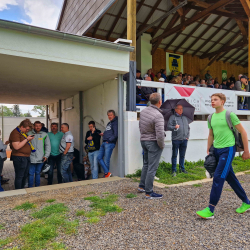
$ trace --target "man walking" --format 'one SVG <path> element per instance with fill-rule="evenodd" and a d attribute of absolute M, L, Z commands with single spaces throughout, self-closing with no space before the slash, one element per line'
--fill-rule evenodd
<path fill-rule="evenodd" d="M 64 134 L 61 140 L 60 146 L 59 149 L 60 153 L 62 153 L 61 162 L 61 167 L 62 181 L 65 183 L 74 181 L 72 179 L 72 175 L 70 167 L 71 162 L 73 161 L 74 153 L 74 138 L 72 134 L 69 130 L 69 126 L 67 123 L 63 123 L 61 127 L 61 130 Z"/>
<path fill-rule="evenodd" d="M 163 195 L 153 192 L 153 183 L 156 172 L 158 168 L 160 159 L 164 146 L 164 140 L 165 136 L 164 129 L 164 119 L 162 113 L 160 109 L 162 102 L 161 95 L 158 93 L 151 94 L 149 99 L 151 104 L 141 112 L 140 117 L 139 125 L 141 136 L 141 144 L 144 152 L 143 165 L 140 183 L 138 189 L 139 192 L 146 192 L 146 199 L 161 199 Z"/>
<path fill-rule="evenodd" d="M 87 131 L 85 139 L 86 146 L 85 148 L 88 153 L 88 157 L 91 165 L 91 172 L 93 180 L 98 178 L 98 156 L 100 147 L 100 143 L 101 135 L 100 137 L 101 131 L 97 129 L 96 129 L 94 121 L 90 121 L 88 124 L 90 130 L 88 131 Z"/>
<path fill-rule="evenodd" d="M 118 118 L 115 114 L 115 110 L 109 110 L 107 113 L 110 122 L 107 124 L 105 132 L 100 134 L 103 138 L 103 142 L 100 148 L 98 156 L 98 161 L 103 169 L 105 178 L 111 177 L 112 174 L 109 172 L 110 164 L 110 159 L 114 148 L 115 148 L 118 137 Z M 104 156 L 104 161 L 103 159 Z"/>
<path fill-rule="evenodd" d="M 52 185 L 53 184 L 53 180 L 54 166 L 56 166 L 57 170 L 57 177 L 58 183 L 62 183 L 61 166 L 61 154 L 59 150 L 59 145 L 60 147 L 61 140 L 64 134 L 63 133 L 58 131 L 58 124 L 56 123 L 52 123 L 51 126 L 51 132 L 48 133 L 49 139 L 50 139 L 51 149 L 51 153 L 48 160 L 48 165 L 49 163 L 50 167 L 48 174 L 48 185 Z"/>
<path fill-rule="evenodd" d="M 30 157 L 30 161 L 31 163 L 29 169 L 28 187 L 30 188 L 33 187 L 34 177 L 35 174 L 35 187 L 39 187 L 40 185 L 40 174 L 45 161 L 47 161 L 51 151 L 51 147 L 49 138 L 47 133 L 42 131 L 41 132 L 42 127 L 42 123 L 40 121 L 36 121 L 34 124 L 34 129 L 27 134 L 34 137 L 34 139 L 32 142 L 33 146 L 35 147 L 36 151 L 31 153 Z"/>
<path fill-rule="evenodd" d="M 216 159 L 217 157 L 218 164 L 214 174 L 212 189 L 210 195 L 209 206 L 203 210 L 196 212 L 198 216 L 199 216 L 205 219 L 210 219 L 214 218 L 214 210 L 220 198 L 225 180 L 227 181 L 236 194 L 242 201 L 242 206 L 236 209 L 236 213 L 243 213 L 250 209 L 250 202 L 245 192 L 237 178 L 234 173 L 232 166 L 232 162 L 235 155 L 236 148 L 235 145 L 235 138 L 234 134 L 228 125 L 226 117 L 227 111 L 223 108 L 226 101 L 226 96 L 221 93 L 216 93 L 211 96 L 211 101 L 212 107 L 216 110 L 211 119 L 211 124 L 208 119 L 209 134 L 208 139 L 207 150 L 207 154 L 209 154 L 209 150 L 213 143 L 214 146 L 214 152 Z M 244 152 L 242 156 L 243 160 L 250 159 L 249 153 L 248 140 L 247 134 L 240 121 L 236 115 L 232 111 L 229 116 L 234 127 L 241 133 L 244 147 Z"/>
<path fill-rule="evenodd" d="M 167 126 L 168 130 L 172 131 L 172 176 L 175 177 L 176 175 L 177 169 L 176 171 L 177 160 L 178 150 L 179 152 L 179 164 L 180 172 L 187 173 L 184 166 L 185 159 L 185 155 L 188 141 L 190 135 L 190 131 L 189 122 L 187 117 L 183 115 L 183 106 L 181 105 L 177 105 L 175 109 L 175 113 L 170 117 Z"/>

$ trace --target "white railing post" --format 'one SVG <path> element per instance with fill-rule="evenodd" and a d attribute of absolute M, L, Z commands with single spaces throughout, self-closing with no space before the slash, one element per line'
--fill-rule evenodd
<path fill-rule="evenodd" d="M 162 88 L 157 88 L 157 93 L 159 93 L 162 98 Z"/>

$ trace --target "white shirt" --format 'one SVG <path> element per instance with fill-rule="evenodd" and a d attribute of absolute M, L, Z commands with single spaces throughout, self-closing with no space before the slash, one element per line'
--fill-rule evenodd
<path fill-rule="evenodd" d="M 63 137 L 62 137 L 59 149 L 60 153 L 63 153 L 65 151 L 67 143 L 71 143 L 71 145 L 68 151 L 70 153 L 74 152 L 74 138 L 71 132 L 69 131 L 65 133 L 64 133 Z"/>
<path fill-rule="evenodd" d="M 7 157 L 6 153 L 7 145 L 4 144 L 0 138 L 0 150 L 4 150 L 1 152 L 0 153 L 0 157 L 2 158 L 6 158 Z"/>

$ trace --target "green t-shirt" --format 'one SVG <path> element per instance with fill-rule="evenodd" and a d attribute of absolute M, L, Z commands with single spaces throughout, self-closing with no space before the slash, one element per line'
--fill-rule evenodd
<path fill-rule="evenodd" d="M 214 113 L 212 116 L 211 123 L 211 127 L 208 121 L 208 127 L 209 129 L 213 129 L 214 139 L 214 147 L 217 148 L 222 148 L 231 147 L 235 145 L 235 138 L 233 133 L 230 129 L 227 123 L 226 118 L 226 110 L 223 111 L 219 113 Z M 240 120 L 238 119 L 237 115 L 232 112 L 231 111 L 230 115 L 232 123 L 234 126 L 240 124 Z"/>

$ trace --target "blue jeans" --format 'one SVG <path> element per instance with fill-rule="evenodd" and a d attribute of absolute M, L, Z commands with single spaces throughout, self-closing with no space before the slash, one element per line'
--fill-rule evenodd
<path fill-rule="evenodd" d="M 115 143 L 111 143 L 103 142 L 99 150 L 98 158 L 97 156 L 98 161 L 103 169 L 103 170 L 105 174 L 109 172 L 110 163 L 110 159 L 114 148 L 115 148 L 116 144 Z M 104 156 L 104 161 L 103 159 Z"/>
<path fill-rule="evenodd" d="M 61 169 L 62 179 L 63 183 L 71 182 L 73 181 L 72 179 L 72 175 L 70 167 L 71 162 L 73 161 L 73 156 L 74 158 L 73 152 L 69 152 L 71 153 L 67 153 L 66 155 L 62 154 L 61 159 Z"/>
<path fill-rule="evenodd" d="M 35 176 L 35 187 L 39 187 L 40 185 L 40 175 L 42 168 L 44 164 L 45 163 L 31 163 L 29 167 L 29 171 L 28 186 L 29 188 L 33 187 L 34 179 L 34 174 Z"/>
<path fill-rule="evenodd" d="M 225 180 L 226 180 L 231 187 L 239 198 L 244 202 L 249 204 L 249 201 L 247 196 L 245 192 L 237 178 L 234 173 L 232 166 L 232 162 L 234 158 L 236 149 L 235 146 L 231 147 L 223 148 L 219 149 L 215 148 L 214 153 L 216 158 L 218 162 L 217 168 L 216 168 L 213 179 L 213 183 L 210 195 L 210 204 L 216 206 L 220 198 Z"/>
<path fill-rule="evenodd" d="M 97 157 L 98 159 L 99 150 L 93 152 L 89 152 L 88 154 L 88 156 L 91 166 L 91 171 L 92 177 L 93 179 L 97 179 L 98 177 L 98 161 Z"/>
<path fill-rule="evenodd" d="M 185 170 L 184 166 L 185 156 L 188 140 L 173 140 L 172 143 L 172 172 L 176 172 L 177 158 L 178 152 L 179 150 L 179 165 L 181 170 L 183 171 Z"/>

